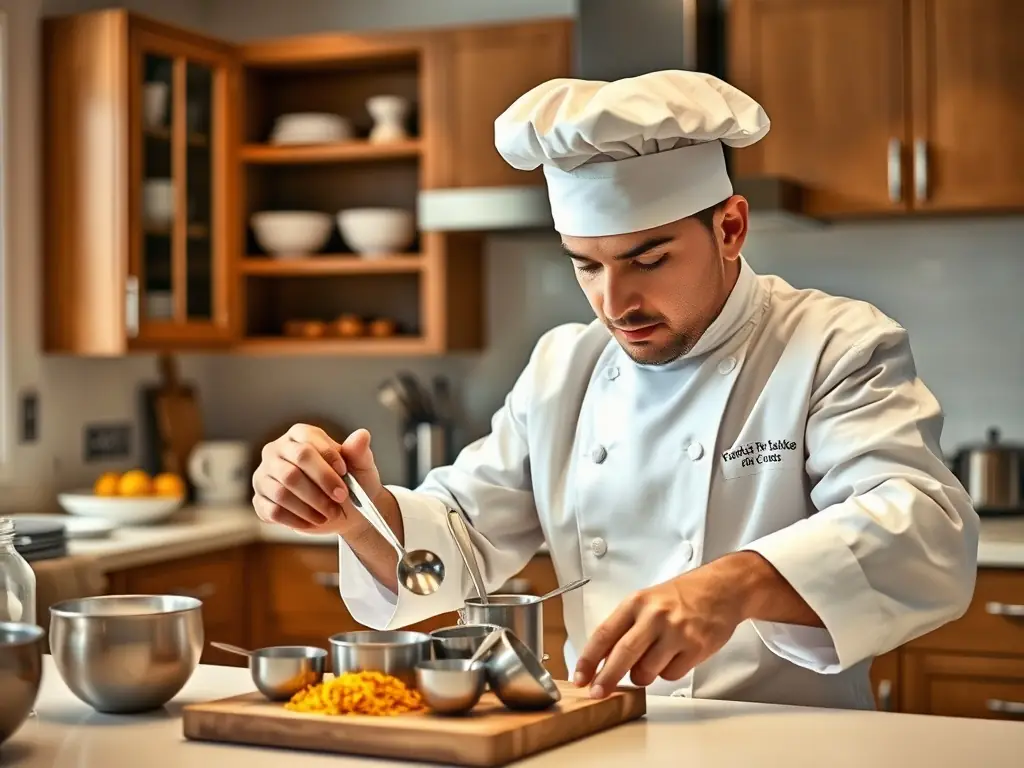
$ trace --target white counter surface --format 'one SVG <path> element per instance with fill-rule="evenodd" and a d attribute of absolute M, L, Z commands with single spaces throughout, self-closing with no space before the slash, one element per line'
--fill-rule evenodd
<path fill-rule="evenodd" d="M 334 545 L 337 537 L 298 533 L 279 526 L 261 523 L 250 506 L 233 507 L 192 507 L 184 509 L 167 522 L 149 526 L 127 527 L 116 530 L 108 539 L 76 540 L 69 543 L 70 554 L 94 557 L 103 571 L 111 571 L 195 555 L 262 540 L 323 545 Z M 978 558 L 980 567 L 1024 568 L 1024 518 L 992 518 L 983 520 Z"/>
<path fill-rule="evenodd" d="M 873 712 L 859 712 L 656 697 L 648 697 L 648 717 L 518 762 L 515 766 L 553 766 L 560 762 L 592 768 L 596 766 L 683 765 L 705 768 L 721 766 L 784 766 L 788 768 L 872 768 L 916 766 L 943 768 L 1019 766 L 1024 749 L 1024 728 L 1020 723 Z M 249 768 L 312 767 L 414 765 L 372 759 L 188 741 L 182 736 L 181 706 L 249 692 L 253 687 L 245 669 L 201 666 L 175 700 L 153 714 L 111 717 L 96 712 L 73 696 L 63 683 L 49 657 L 45 658 L 43 685 L 37 703 L 37 717 L 29 719 L 0 751 L 0 763 L 7 768 L 156 768 L 207 766 Z"/>

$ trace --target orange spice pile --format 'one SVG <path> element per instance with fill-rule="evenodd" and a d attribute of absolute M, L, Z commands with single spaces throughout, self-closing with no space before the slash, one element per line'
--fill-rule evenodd
<path fill-rule="evenodd" d="M 390 675 L 375 671 L 348 672 L 308 688 L 295 694 L 284 707 L 291 711 L 332 715 L 357 714 L 381 716 L 391 716 L 423 709 L 422 699 L 418 691 L 409 688 L 400 680 Z"/>

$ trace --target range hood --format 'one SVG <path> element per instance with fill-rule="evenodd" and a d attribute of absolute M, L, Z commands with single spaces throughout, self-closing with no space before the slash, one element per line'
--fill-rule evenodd
<path fill-rule="evenodd" d="M 725 0 L 577 0 L 574 76 L 587 79 L 613 80 L 666 69 L 682 69 L 706 72 L 725 77 Z M 462 188 L 421 191 L 418 200 L 419 227 L 425 230 L 473 230 L 478 231 L 551 230 L 553 224 L 545 185 L 528 185 L 519 187 Z M 792 231 L 796 229 L 817 228 L 824 224 L 801 213 L 802 188 L 786 179 L 771 177 L 733 177 L 734 191 L 750 201 L 750 231 Z"/>

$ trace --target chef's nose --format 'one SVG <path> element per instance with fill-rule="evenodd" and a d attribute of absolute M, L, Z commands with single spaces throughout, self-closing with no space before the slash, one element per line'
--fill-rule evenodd
<path fill-rule="evenodd" d="M 640 307 L 640 296 L 626 276 L 613 274 L 613 270 L 605 270 L 605 277 L 603 289 L 603 306 L 605 317 L 613 320 L 624 316 Z"/>

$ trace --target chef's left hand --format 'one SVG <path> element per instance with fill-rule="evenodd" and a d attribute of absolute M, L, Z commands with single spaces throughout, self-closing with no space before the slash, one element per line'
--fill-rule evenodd
<path fill-rule="evenodd" d="M 707 564 L 664 583 L 639 591 L 626 600 L 596 629 L 583 650 L 576 667 L 574 681 L 577 686 L 591 685 L 591 697 L 601 698 L 615 688 L 628 671 L 634 685 L 647 686 L 660 677 L 667 680 L 678 680 L 724 645 L 744 618 L 746 601 L 739 583 L 743 578 L 737 570 L 751 553 L 738 553 Z M 602 658 L 606 660 L 602 670 L 594 674 Z"/>

